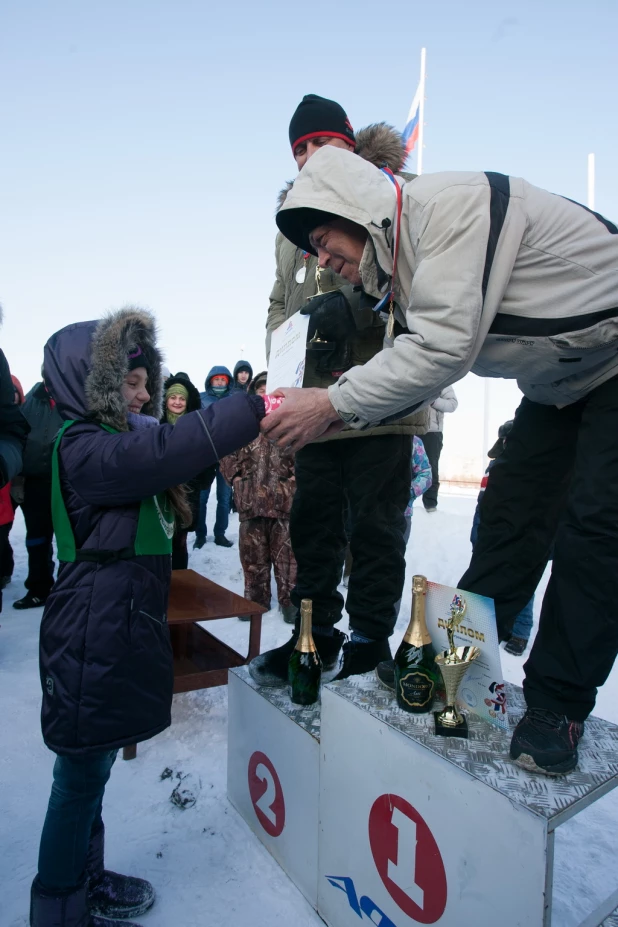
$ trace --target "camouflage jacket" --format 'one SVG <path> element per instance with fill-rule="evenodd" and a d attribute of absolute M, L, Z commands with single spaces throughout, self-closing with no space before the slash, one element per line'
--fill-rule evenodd
<path fill-rule="evenodd" d="M 249 444 L 220 460 L 220 469 L 225 479 L 234 488 L 234 500 L 241 522 L 254 517 L 289 518 L 295 487 L 294 462 L 293 455 L 277 447 L 261 435 Z"/>

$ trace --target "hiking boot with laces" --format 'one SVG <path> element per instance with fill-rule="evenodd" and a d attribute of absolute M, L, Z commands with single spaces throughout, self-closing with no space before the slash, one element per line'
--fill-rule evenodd
<path fill-rule="evenodd" d="M 564 716 L 546 709 L 536 708 L 529 708 L 516 727 L 511 741 L 510 754 L 515 763 L 528 771 L 553 776 L 565 775 L 576 767 L 578 760 L 577 745 L 583 734 L 584 726 L 583 722 L 571 721 Z"/>
<path fill-rule="evenodd" d="M 292 636 L 286 643 L 279 647 L 259 655 L 253 659 L 249 665 L 249 672 L 255 682 L 262 686 L 273 687 L 282 687 L 288 685 L 288 663 L 299 636 L 298 626 Z M 334 627 L 332 635 L 327 635 L 316 632 L 314 627 L 313 636 L 316 647 L 322 663 L 322 674 L 336 669 L 341 648 L 345 639 L 345 635 Z"/>
<path fill-rule="evenodd" d="M 520 656 L 524 654 L 528 644 L 528 639 L 515 636 L 512 636 L 505 645 L 505 652 L 514 655 Z"/>

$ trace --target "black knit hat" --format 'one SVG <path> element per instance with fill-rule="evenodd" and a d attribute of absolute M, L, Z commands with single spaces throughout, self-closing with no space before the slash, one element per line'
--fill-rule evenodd
<path fill-rule="evenodd" d="M 148 360 L 142 348 L 138 343 L 132 347 L 127 357 L 128 363 L 128 372 L 132 371 L 138 368 L 144 368 L 149 372 L 150 370 Z"/>
<path fill-rule="evenodd" d="M 356 142 L 353 128 L 343 108 L 336 102 L 313 94 L 305 95 L 297 108 L 291 120 L 289 128 L 289 138 L 293 153 L 297 145 L 317 137 L 329 137 L 340 138 L 355 146 Z"/>

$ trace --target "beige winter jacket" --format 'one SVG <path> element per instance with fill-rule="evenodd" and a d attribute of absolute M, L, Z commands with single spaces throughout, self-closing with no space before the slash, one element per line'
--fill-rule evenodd
<path fill-rule="evenodd" d="M 471 370 L 481 375 L 516 379 L 524 394 L 534 401 L 562 406 L 573 402 L 618 373 L 618 228 L 606 219 L 566 199 L 533 186 L 522 179 L 489 173 L 447 172 L 424 175 L 403 185 L 401 233 L 395 290 L 398 320 L 409 329 L 366 365 L 346 372 L 329 391 L 331 401 L 344 420 L 359 430 L 433 399 Z M 345 151 L 329 147 L 317 152 L 304 167 L 276 220 L 281 230 L 301 247 L 308 241 L 307 212 L 298 212 L 299 207 L 331 212 L 364 226 L 370 232 L 360 269 L 364 290 L 377 297 L 388 291 L 394 264 L 390 244 L 396 209 L 395 187 L 383 173 Z M 382 223 L 385 218 L 392 224 L 384 230 Z"/>
<path fill-rule="evenodd" d="M 276 267 L 276 280 L 271 294 L 266 327 L 266 353 L 269 358 L 272 332 L 318 293 L 318 275 L 321 292 L 343 289 L 352 307 L 358 331 L 350 341 L 351 361 L 354 366 L 362 366 L 382 350 L 386 325 L 377 312 L 359 307 L 359 296 L 345 280 L 328 269 L 316 273 L 318 260 L 312 255 L 304 256 L 304 252 L 279 233 L 275 244 Z M 402 137 L 399 133 L 384 124 L 377 124 L 357 132 L 357 152 L 353 157 L 367 160 L 374 164 L 388 164 L 393 171 L 398 171 L 404 156 Z M 346 429 L 328 440 L 383 434 L 401 433 L 413 435 L 426 433 L 429 422 L 429 413 L 425 409 L 360 434 L 356 430 Z M 332 386 L 338 379 L 332 375 L 318 372 L 308 351 L 303 386 L 325 388 Z M 293 185 L 289 184 L 280 197 L 280 204 L 284 203 Z"/>

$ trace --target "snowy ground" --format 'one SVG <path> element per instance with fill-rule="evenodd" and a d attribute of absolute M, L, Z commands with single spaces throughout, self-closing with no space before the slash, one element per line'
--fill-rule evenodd
<path fill-rule="evenodd" d="M 145 927 L 285 927 L 306 927 L 323 923 L 229 804 L 226 797 L 226 737 L 227 689 L 221 688 L 175 696 L 172 728 L 139 748 L 137 761 L 116 763 L 106 794 L 107 856 L 111 868 L 145 876 L 157 886 L 158 902 L 149 914 L 140 919 Z M 38 841 L 49 793 L 53 756 L 41 742 L 39 723 L 40 694 L 37 667 L 37 638 L 42 609 L 18 613 L 10 605 L 22 595 L 25 572 L 24 528 L 19 513 L 12 535 L 17 565 L 12 584 L 5 590 L 0 632 L 0 704 L 2 708 L 2 745 L 0 767 L 0 927 L 26 927 L 29 887 L 36 870 Z M 557 830 L 554 926 L 573 927 L 615 887 L 614 865 L 618 816 L 618 794 L 610 794 Z M 470 553 L 469 532 L 475 501 L 472 497 L 443 495 L 438 513 L 429 515 L 417 504 L 407 556 L 409 574 L 393 646 L 397 645 L 409 618 L 411 573 L 422 573 L 434 581 L 453 585 L 467 565 Z M 216 548 L 211 537 L 204 549 L 191 555 L 190 566 L 240 594 L 244 590 L 237 549 Z M 188 775 L 201 788 L 195 806 L 182 812 L 169 801 L 174 782 L 159 778 L 166 767 Z M 596 714 L 618 723 L 618 669 L 614 671 L 599 697 Z M 286 640 L 290 632 L 276 609 L 264 617 L 262 646 L 265 650 Z M 221 623 L 221 637 L 243 649 L 248 626 L 234 619 Z M 523 659 L 503 654 L 503 668 L 506 679 L 521 684 Z M 238 521 L 233 515 L 228 536 L 237 542 Z M 537 596 L 536 621 L 541 601 Z"/>

